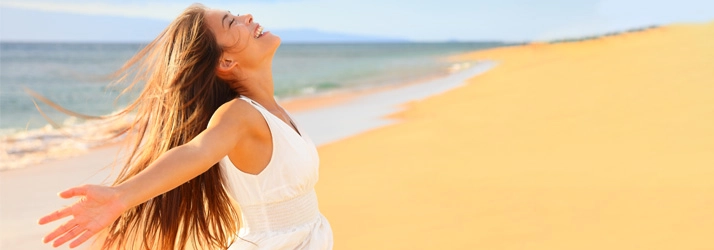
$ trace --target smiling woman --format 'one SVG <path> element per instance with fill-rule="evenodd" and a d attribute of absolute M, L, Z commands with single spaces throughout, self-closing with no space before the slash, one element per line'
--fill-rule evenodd
<path fill-rule="evenodd" d="M 129 89 L 139 82 L 146 82 L 139 98 L 113 117 L 136 113 L 132 126 L 121 132 L 134 134 L 131 152 L 113 186 L 84 185 L 59 193 L 62 198 L 81 197 L 74 205 L 57 210 L 39 220 L 42 225 L 68 216 L 72 218 L 47 235 L 43 240 L 57 246 L 74 239 L 69 247 L 76 247 L 100 232 L 107 235 L 102 244 L 104 249 L 124 249 L 136 247 L 144 249 L 184 249 L 188 246 L 201 249 L 332 249 L 332 234 L 330 225 L 318 209 L 314 188 L 318 175 L 318 156 L 314 144 L 296 125 L 274 98 L 271 67 L 273 55 L 280 44 L 280 38 L 267 32 L 249 15 L 233 15 L 226 11 L 209 9 L 201 5 L 192 5 L 180 15 L 153 41 L 127 63 L 120 71 L 122 80 L 137 73 Z"/>

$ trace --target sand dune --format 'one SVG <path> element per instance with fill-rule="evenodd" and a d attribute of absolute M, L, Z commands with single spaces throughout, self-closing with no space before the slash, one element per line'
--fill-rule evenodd
<path fill-rule="evenodd" d="M 321 209 L 333 226 L 337 249 L 714 249 L 714 146 L 714 23 L 697 25 L 673 25 L 645 31 L 581 42 L 554 44 L 535 44 L 474 52 L 464 58 L 498 60 L 500 66 L 470 80 L 467 86 L 408 105 L 407 110 L 394 115 L 403 122 L 321 147 L 321 179 L 318 185 Z"/>

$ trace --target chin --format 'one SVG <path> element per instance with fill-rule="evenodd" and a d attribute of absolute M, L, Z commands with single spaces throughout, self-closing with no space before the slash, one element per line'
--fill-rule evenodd
<path fill-rule="evenodd" d="M 270 34 L 269 38 L 271 39 L 271 43 L 274 47 L 275 51 L 281 44 L 281 38 L 278 36 L 271 33 Z M 267 36 L 266 38 L 268 38 Z"/>
<path fill-rule="evenodd" d="M 272 33 L 269 33 L 270 38 L 275 41 L 276 44 L 277 42 L 278 47 L 281 43 L 281 38 L 278 36 Z"/>
<path fill-rule="evenodd" d="M 272 59 L 277 50 L 281 43 L 281 39 L 277 36 L 275 36 L 271 34 L 271 35 L 266 37 L 262 37 L 262 39 L 270 40 L 268 41 L 264 41 L 263 46 L 264 44 L 264 51 L 266 52 L 265 57 L 267 59 Z"/>

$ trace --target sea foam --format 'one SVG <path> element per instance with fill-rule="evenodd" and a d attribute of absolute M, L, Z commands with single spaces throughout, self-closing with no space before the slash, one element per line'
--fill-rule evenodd
<path fill-rule="evenodd" d="M 70 157 L 81 154 L 93 148 L 108 144 L 115 143 L 124 139 L 126 135 L 116 136 L 117 132 L 127 128 L 133 118 L 128 116 L 122 119 L 82 121 L 72 117 L 65 120 L 62 127 L 56 128 L 48 124 L 41 128 L 21 131 L 0 135 L 0 171 L 34 165 L 50 160 Z"/>

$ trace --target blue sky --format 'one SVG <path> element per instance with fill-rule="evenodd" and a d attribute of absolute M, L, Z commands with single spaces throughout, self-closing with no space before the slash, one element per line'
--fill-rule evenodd
<path fill-rule="evenodd" d="M 597 34 L 656 24 L 714 21 L 714 0 L 679 0 L 675 1 L 653 0 L 481 0 L 333 0 L 234 0 L 230 1 L 208 0 L 202 3 L 210 7 L 229 10 L 234 13 L 252 13 L 255 19 L 268 29 L 307 29 L 361 35 L 407 39 L 412 41 L 487 40 L 521 41 L 530 40 L 547 40 Z M 162 26 L 194 1 L 149 0 L 145 1 L 129 0 L 53 0 L 4 0 L 0 3 L 3 13 L 3 27 L 12 26 L 13 30 L 32 30 L 35 26 L 24 27 L 28 16 L 13 17 L 8 10 L 19 9 L 64 13 L 61 18 L 77 15 L 90 15 L 94 17 L 120 17 L 124 20 L 158 20 Z M 76 27 L 69 25 L 54 31 L 70 34 L 82 32 Z M 92 29 L 92 21 L 84 21 L 83 30 Z M 144 25 L 131 24 L 138 34 Z M 38 16 L 38 22 L 53 22 Z"/>

